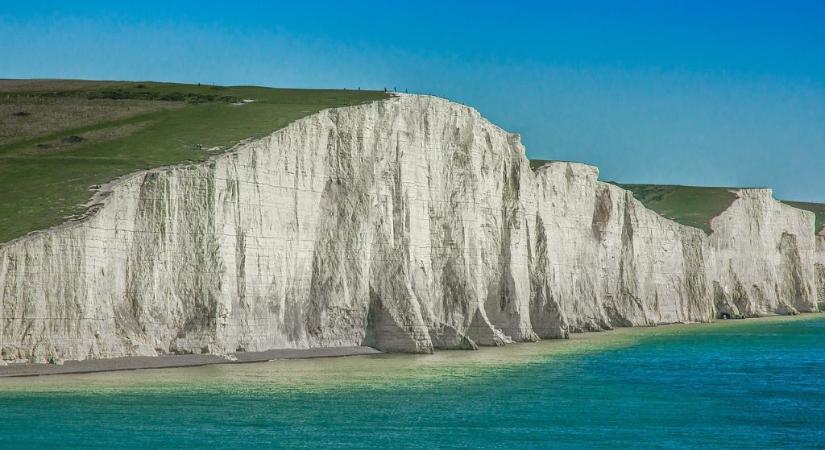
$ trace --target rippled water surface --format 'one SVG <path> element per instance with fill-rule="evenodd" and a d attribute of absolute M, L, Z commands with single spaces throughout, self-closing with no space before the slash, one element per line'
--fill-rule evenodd
<path fill-rule="evenodd" d="M 778 448 L 825 448 L 825 315 L 629 330 L 576 336 L 568 341 L 546 341 L 471 352 L 442 352 L 427 356 L 387 355 L 79 375 L 0 380 L 0 448 L 126 448 L 373 447 L 377 448 L 486 447 L 511 448 L 533 447 Z"/>

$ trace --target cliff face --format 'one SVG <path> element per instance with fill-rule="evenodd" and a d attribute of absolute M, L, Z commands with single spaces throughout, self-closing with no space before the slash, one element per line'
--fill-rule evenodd
<path fill-rule="evenodd" d="M 747 317 L 773 313 L 792 314 L 817 311 L 817 300 L 815 266 L 816 248 L 813 213 L 797 209 L 774 200 L 770 189 L 739 190 L 739 198 L 723 213 L 712 221 L 713 232 L 707 242 L 711 258 L 708 265 L 708 273 L 713 273 L 713 287 L 714 305 L 720 313 L 727 313 L 732 317 Z"/>
<path fill-rule="evenodd" d="M 539 170 L 537 177 L 537 247 L 546 247 L 547 262 L 536 269 L 546 280 L 546 297 L 557 303 L 563 313 L 562 330 L 585 331 L 608 329 L 615 326 L 639 326 L 663 323 L 705 321 L 713 318 L 705 266 L 703 232 L 668 220 L 643 207 L 630 193 L 613 185 L 597 181 L 598 171 L 594 167 L 571 163 L 551 163 Z M 555 336 L 552 332 L 542 335 Z"/>
<path fill-rule="evenodd" d="M 815 280 L 817 292 L 818 306 L 818 310 L 821 311 L 825 310 L 825 235 L 818 235 L 816 238 L 816 249 L 814 257 L 815 261 L 814 268 L 816 280 Z"/>
<path fill-rule="evenodd" d="M 644 208 L 629 192 L 597 180 L 597 169 L 580 164 L 552 163 L 533 174 L 518 138 L 491 124 L 470 108 L 431 97 L 402 96 L 369 105 L 323 111 L 294 123 L 264 139 L 248 142 L 206 163 L 141 172 L 120 181 L 91 217 L 19 239 L 0 247 L 0 348 L 4 359 L 42 359 L 52 356 L 75 359 L 188 352 L 222 353 L 283 348 L 370 345 L 386 351 L 428 352 L 436 348 L 463 348 L 566 336 L 570 332 L 677 322 L 708 321 L 721 314 L 745 316 L 815 310 L 825 275 L 825 244 L 814 242 L 812 215 L 775 202 L 768 191 L 742 191 L 730 209 L 713 221 L 713 235 L 674 223 Z"/>

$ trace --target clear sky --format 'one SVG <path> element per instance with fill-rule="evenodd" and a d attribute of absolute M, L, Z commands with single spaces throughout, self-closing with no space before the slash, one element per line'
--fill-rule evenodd
<path fill-rule="evenodd" d="M 0 78 L 71 78 L 173 81 L 299 87 L 393 88 L 435 94 L 471 105 L 505 129 L 521 133 L 531 158 L 583 161 L 600 167 L 603 179 L 630 182 L 773 187 L 780 198 L 825 202 L 825 1 L 690 1 L 453 2 L 449 1 L 227 2 L 114 2 L 110 1 L 44 2 L 25 0 L 0 3 Z"/>

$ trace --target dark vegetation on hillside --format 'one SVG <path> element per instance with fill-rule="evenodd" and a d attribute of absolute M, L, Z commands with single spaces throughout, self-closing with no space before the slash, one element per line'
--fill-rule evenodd
<path fill-rule="evenodd" d="M 249 86 L 216 86 L 192 84 L 66 80 L 0 80 L 0 227 L 0 244 L 33 231 L 55 225 L 82 212 L 92 193 L 90 188 L 138 170 L 179 163 L 201 161 L 245 138 L 262 136 L 283 127 L 293 121 L 326 108 L 356 105 L 386 98 L 387 94 L 375 91 L 278 89 Z"/>
<path fill-rule="evenodd" d="M 674 185 L 624 184 L 612 183 L 633 193 L 634 197 L 648 208 L 665 217 L 681 224 L 701 229 L 707 233 L 711 233 L 710 221 L 723 212 L 732 204 L 736 197 L 730 188 L 682 186 Z M 536 170 L 548 163 L 555 162 L 551 160 L 536 160 L 530 160 L 531 169 Z"/>
<path fill-rule="evenodd" d="M 634 196 L 648 208 L 665 217 L 684 225 L 700 228 L 708 234 L 712 232 L 710 221 L 728 208 L 736 198 L 734 191 L 738 188 L 683 186 L 673 185 L 632 184 L 612 183 L 633 192 Z M 782 201 L 788 205 L 816 213 L 816 222 L 815 229 L 818 234 L 825 236 L 825 204 L 805 202 Z M 553 160 L 536 160 L 530 160 L 531 169 L 536 170 Z"/>
<path fill-rule="evenodd" d="M 83 205 L 92 195 L 90 188 L 137 170 L 191 161 L 201 161 L 245 138 L 265 135 L 295 120 L 325 108 L 355 105 L 386 98 L 388 94 L 374 91 L 279 89 L 245 86 L 216 86 L 192 84 L 67 80 L 0 80 L 0 244 L 34 230 L 48 228 L 82 212 Z M 736 196 L 728 188 L 627 184 L 616 184 L 631 191 L 647 207 L 672 220 L 710 232 L 710 221 L 730 206 Z M 818 231 L 825 234 L 825 204 L 785 202 L 792 206 L 816 213 Z M 535 170 L 552 160 L 530 160 L 530 167 Z"/>
<path fill-rule="evenodd" d="M 553 160 L 552 160 L 531 159 L 530 161 L 529 159 L 530 167 L 534 171 L 540 168 L 546 164 L 553 162 Z"/>
<path fill-rule="evenodd" d="M 681 224 L 701 229 L 709 235 L 712 231 L 710 224 L 711 220 L 727 210 L 737 197 L 734 192 L 735 188 L 668 185 L 626 184 L 614 183 L 617 185 L 632 192 L 637 199 L 648 208 L 665 217 Z"/>

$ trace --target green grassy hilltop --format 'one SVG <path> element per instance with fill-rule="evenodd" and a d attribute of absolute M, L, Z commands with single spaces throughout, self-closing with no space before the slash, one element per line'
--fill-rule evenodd
<path fill-rule="evenodd" d="M 733 192 L 737 188 L 636 184 L 616 184 L 620 187 L 632 191 L 635 197 L 639 200 L 648 208 L 681 224 L 703 229 L 708 234 L 712 231 L 710 227 L 710 221 L 728 208 L 737 197 Z M 825 232 L 825 204 L 788 201 L 781 201 L 796 208 L 814 212 L 816 216 L 815 230 L 817 234 Z"/>
<path fill-rule="evenodd" d="M 179 163 L 201 161 L 245 138 L 265 135 L 295 120 L 325 108 L 355 105 L 386 98 L 388 94 L 374 91 L 282 89 L 247 86 L 221 86 L 167 83 L 64 80 L 0 80 L 0 244 L 35 230 L 48 228 L 82 212 L 93 193 L 89 188 L 138 170 Z M 672 220 L 710 232 L 710 220 L 725 211 L 736 198 L 729 188 L 634 184 L 617 184 L 630 191 L 647 207 Z M 818 232 L 825 233 L 825 205 L 788 201 L 789 205 L 816 213 Z M 535 170 L 550 161 L 532 159 L 531 166 Z"/>
<path fill-rule="evenodd" d="M 612 183 L 633 193 L 635 198 L 642 202 L 648 208 L 662 216 L 681 224 L 701 229 L 711 234 L 710 221 L 723 212 L 732 204 L 736 197 L 730 188 L 684 186 L 673 185 L 631 184 Z M 530 163 L 531 169 L 536 170 L 554 160 L 532 159 Z"/>
<path fill-rule="evenodd" d="M 712 231 L 710 225 L 711 220 L 725 211 L 737 197 L 730 188 L 668 185 L 624 184 L 617 185 L 632 192 L 637 199 L 648 208 L 665 217 L 684 225 L 702 229 L 708 234 Z"/>
<path fill-rule="evenodd" d="M 712 231 L 710 224 L 711 220 L 725 211 L 733 202 L 736 198 L 734 191 L 738 188 L 642 184 L 631 184 L 613 183 L 622 188 L 631 191 L 638 200 L 648 208 L 660 215 L 681 224 L 701 229 L 709 235 Z M 814 212 L 816 216 L 816 232 L 825 235 L 825 204 L 789 201 L 782 202 L 797 208 Z M 530 163 L 531 169 L 536 170 L 553 160 L 532 159 Z"/>
<path fill-rule="evenodd" d="M 295 120 L 323 109 L 365 103 L 384 98 L 388 94 L 372 91 L 280 89 L 245 86 L 221 86 L 144 82 L 115 82 L 64 80 L 0 80 L 0 226 L 0 244 L 35 230 L 47 228 L 83 211 L 82 205 L 91 198 L 90 186 L 99 185 L 137 170 L 190 161 L 201 161 L 245 138 L 265 135 Z"/>

